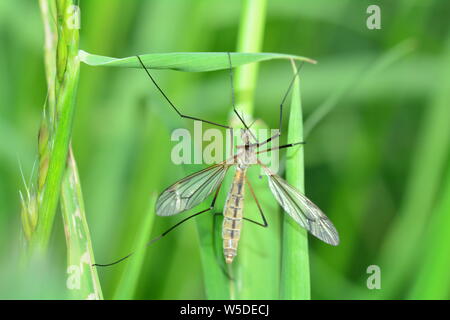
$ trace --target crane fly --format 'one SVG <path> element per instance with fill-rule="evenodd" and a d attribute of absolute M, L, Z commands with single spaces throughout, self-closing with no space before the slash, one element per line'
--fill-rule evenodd
<path fill-rule="evenodd" d="M 257 164 L 261 165 L 269 180 L 269 188 L 278 202 L 289 215 L 299 224 L 321 240 L 332 245 L 337 245 L 339 241 L 337 232 L 330 220 L 326 217 L 318 207 L 305 196 L 279 176 L 274 173 L 257 159 L 257 154 L 274 150 L 268 149 L 257 151 L 258 143 L 250 143 L 250 134 L 248 129 L 241 129 L 241 135 L 244 145 L 238 146 L 238 151 L 234 158 L 236 164 L 230 164 L 226 161 L 209 167 L 184 178 L 167 188 L 159 197 L 156 204 L 156 213 L 160 216 L 171 216 L 191 209 L 203 202 L 208 196 L 215 192 L 214 198 L 209 210 L 213 208 L 221 185 L 226 173 L 231 166 L 236 166 L 232 183 L 226 199 L 223 211 L 222 235 L 223 241 L 223 250 L 226 262 L 231 263 L 236 255 L 243 219 L 247 220 L 243 215 L 244 204 L 245 186 L 249 187 L 251 193 L 256 202 L 264 223 L 259 225 L 267 226 L 267 222 L 251 185 L 246 176 L 247 170 L 251 165 Z"/>
<path fill-rule="evenodd" d="M 259 142 L 235 107 L 234 90 L 232 85 L 232 99 L 233 110 L 244 126 L 240 131 L 243 144 L 237 146 L 236 154 L 223 162 L 216 164 L 194 173 L 176 182 L 167 188 L 161 193 L 156 202 L 156 214 L 160 216 L 172 216 L 189 210 L 200 204 L 212 194 L 214 194 L 212 202 L 208 208 L 198 212 L 182 220 L 148 243 L 148 245 L 160 239 L 181 224 L 194 217 L 213 210 L 226 173 L 231 167 L 235 167 L 234 177 L 227 195 L 223 211 L 222 234 L 224 259 L 227 264 L 231 264 L 236 256 L 243 220 L 251 222 L 263 227 L 268 227 L 268 223 L 250 182 L 247 177 L 247 169 L 253 165 L 260 165 L 268 179 L 269 187 L 274 197 L 287 214 L 298 224 L 319 239 L 331 245 L 335 246 L 339 244 L 339 238 L 337 230 L 325 214 L 308 198 L 265 165 L 256 157 L 260 154 L 303 144 L 305 142 L 297 142 L 260 150 L 259 148 L 281 136 L 282 112 L 283 105 L 299 72 L 300 68 L 298 68 L 280 105 L 279 128 L 278 132 L 263 142 Z M 158 90 L 180 117 L 202 122 L 233 130 L 230 126 L 225 125 L 183 114 L 179 111 L 154 80 L 141 58 L 137 55 L 137 58 L 151 80 Z M 246 185 L 256 203 L 263 223 L 244 217 L 244 198 Z M 233 78 L 231 58 L 231 54 L 227 52 L 230 68 L 230 79 L 232 84 Z M 115 264 L 127 258 L 134 253 L 130 254 L 112 263 L 104 265 L 96 264 L 98 266 L 107 266 Z"/>

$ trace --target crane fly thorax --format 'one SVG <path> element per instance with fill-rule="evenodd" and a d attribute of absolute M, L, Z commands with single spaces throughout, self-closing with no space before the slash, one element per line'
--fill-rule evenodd
<path fill-rule="evenodd" d="M 241 169 L 245 169 L 249 166 L 257 163 L 256 144 L 250 142 L 251 133 L 250 130 L 242 129 L 241 132 L 241 137 L 243 144 L 237 146 L 238 151 L 236 155 L 236 160 L 238 165 Z"/>
<path fill-rule="evenodd" d="M 241 169 L 245 169 L 251 165 L 257 164 L 256 144 L 247 144 L 242 146 L 238 146 L 238 152 L 236 156 L 236 160 L 238 165 Z"/>

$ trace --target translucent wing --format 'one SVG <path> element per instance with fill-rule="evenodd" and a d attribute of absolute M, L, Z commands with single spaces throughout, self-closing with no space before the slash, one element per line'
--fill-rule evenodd
<path fill-rule="evenodd" d="M 337 231 L 332 223 L 322 211 L 312 202 L 306 197 L 280 177 L 272 172 L 268 168 L 263 166 L 269 181 L 269 186 L 276 199 L 284 210 L 299 224 L 306 229 L 312 234 L 321 240 L 327 243 L 335 246 L 339 244 L 339 237 Z"/>
<path fill-rule="evenodd" d="M 192 208 L 199 204 L 214 191 L 216 190 L 222 181 L 229 167 L 229 165 L 221 163 L 204 169 L 182 179 L 167 188 L 159 197 L 156 204 L 156 213 L 160 216 L 167 216 L 174 215 Z"/>

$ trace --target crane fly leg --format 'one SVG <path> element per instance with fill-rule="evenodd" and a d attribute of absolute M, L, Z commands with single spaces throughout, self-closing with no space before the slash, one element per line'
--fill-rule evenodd
<path fill-rule="evenodd" d="M 255 201 L 259 210 L 263 223 L 244 217 L 242 218 L 245 220 L 251 222 L 260 226 L 266 228 L 268 227 L 268 223 L 265 217 L 261 206 L 256 196 L 252 186 L 247 178 L 247 176 L 245 179 L 246 181 L 253 198 Z"/>

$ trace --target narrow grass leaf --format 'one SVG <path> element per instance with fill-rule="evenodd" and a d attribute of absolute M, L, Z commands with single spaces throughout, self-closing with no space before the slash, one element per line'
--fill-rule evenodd
<path fill-rule="evenodd" d="M 450 215 L 450 170 L 448 170 L 445 185 L 441 193 L 441 197 L 435 210 L 424 240 L 422 247 L 424 248 L 423 252 L 422 263 L 417 274 L 416 279 L 409 296 L 410 299 L 448 299 L 450 295 L 449 289 L 450 279 L 450 252 L 447 247 L 450 242 Z"/>
<path fill-rule="evenodd" d="M 73 26 L 73 17 L 71 11 L 75 5 L 74 1 L 57 1 L 59 2 L 41 0 L 41 10 L 46 32 L 45 60 L 47 76 L 48 95 L 40 129 L 38 145 L 39 151 L 38 218 L 37 226 L 31 240 L 31 249 L 42 253 L 46 251 L 52 229 L 61 190 L 61 184 L 64 174 L 71 136 L 76 94 L 79 75 L 79 60 L 77 56 L 78 52 L 79 37 L 78 28 Z M 56 19 L 58 24 L 55 29 L 54 25 Z"/>
<path fill-rule="evenodd" d="M 304 127 L 304 136 L 307 137 L 314 128 L 335 108 L 342 99 L 359 85 L 373 78 L 381 72 L 386 70 L 393 64 L 403 58 L 413 50 L 414 46 L 414 43 L 410 38 L 400 43 L 387 51 L 378 58 L 368 67 L 364 66 L 362 70 L 357 73 L 350 81 L 346 82 L 329 96 L 322 104 L 318 106 L 305 122 Z"/>
<path fill-rule="evenodd" d="M 58 104 L 61 110 L 60 116 L 54 139 L 54 143 L 50 157 L 48 170 L 44 188 L 42 194 L 42 200 L 39 207 L 39 216 L 34 245 L 38 246 L 39 250 L 45 250 L 48 244 L 59 199 L 61 184 L 64 173 L 72 129 L 73 117 L 75 105 L 76 86 L 78 79 L 78 64 L 74 61 L 74 65 L 70 68 L 71 72 L 69 83 L 64 91 L 60 96 Z"/>
<path fill-rule="evenodd" d="M 135 244 L 133 247 L 137 249 L 136 253 L 132 257 L 126 264 L 123 271 L 114 295 L 114 299 L 133 299 L 138 285 L 139 276 L 140 276 L 146 253 L 145 246 L 150 239 L 151 231 L 153 227 L 155 216 L 155 205 L 157 196 L 154 192 L 150 199 L 147 213 L 144 217 L 139 229 L 135 231 L 136 233 Z"/>
<path fill-rule="evenodd" d="M 173 53 L 165 53 L 143 54 L 139 56 L 148 69 L 169 69 L 188 72 L 200 72 L 220 70 L 225 70 L 229 68 L 228 56 L 226 52 L 177 52 Z M 142 68 L 142 67 L 136 56 L 121 58 L 114 58 L 96 55 L 80 50 L 79 55 L 80 61 L 92 66 L 122 67 L 127 68 Z M 231 56 L 234 68 L 235 67 L 251 63 L 266 61 L 276 59 L 293 59 L 312 63 L 316 62 L 312 59 L 300 56 L 275 53 L 238 53 L 232 52 Z"/>
<path fill-rule="evenodd" d="M 282 263 L 281 271 L 280 292 L 281 299 L 310 299 L 310 277 L 307 232 L 297 224 L 285 213 L 283 220 Z M 305 194 L 304 181 L 304 159 L 303 146 L 300 145 L 289 149 L 287 152 L 286 169 L 286 180 L 300 191 Z M 298 76 L 294 83 L 292 96 L 291 109 L 289 118 L 288 141 L 293 143 L 303 141 L 303 122 L 300 89 L 300 82 Z M 294 72 L 297 72 L 295 64 L 293 64 Z"/>
<path fill-rule="evenodd" d="M 220 245 L 222 244 L 220 233 L 216 232 L 217 228 L 221 221 L 218 217 L 213 218 L 211 214 L 207 216 L 204 215 L 197 218 L 196 221 L 197 229 L 199 237 L 201 261 L 203 267 L 204 285 L 207 298 L 211 300 L 222 299 L 230 299 L 230 280 L 227 278 L 226 269 L 223 269 L 224 262 L 218 259 L 224 259 Z M 205 209 L 208 207 L 205 205 L 197 210 Z M 216 219 L 216 228 L 214 228 L 214 219 Z"/>
<path fill-rule="evenodd" d="M 72 299 L 87 299 L 94 300 L 103 299 L 102 292 L 100 285 L 96 268 L 92 266 L 95 262 L 92 247 L 91 239 L 87 222 L 86 217 L 80 181 L 75 160 L 70 149 L 61 191 L 61 203 L 66 240 L 67 250 L 67 280 L 66 285 Z"/>
<path fill-rule="evenodd" d="M 383 246 L 380 259 L 381 267 L 387 271 L 384 277 L 386 285 L 383 291 L 384 298 L 394 297 L 396 293 L 389 289 L 399 287 L 406 279 L 409 273 L 405 272 L 417 256 L 417 248 L 421 240 L 428 217 L 429 218 L 448 158 L 450 129 L 448 122 L 450 118 L 450 109 L 447 104 L 450 99 L 450 93 L 448 89 L 450 82 L 450 37 L 446 42 L 446 46 L 441 57 L 441 77 L 436 81 L 437 86 L 430 103 L 424 114 L 408 181 L 406 186 L 405 195 L 398 214 L 392 224 Z"/>

